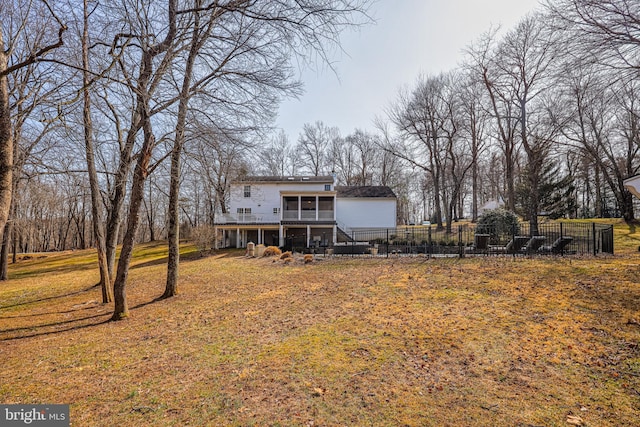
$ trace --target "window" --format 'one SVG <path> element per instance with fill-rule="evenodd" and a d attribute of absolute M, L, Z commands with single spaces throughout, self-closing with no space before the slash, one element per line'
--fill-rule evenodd
<path fill-rule="evenodd" d="M 279 215 L 280 211 L 280 208 L 276 207 L 274 208 L 273 209 L 273 214 L 275 215 Z"/>
<path fill-rule="evenodd" d="M 251 208 L 237 208 L 237 213 L 240 214 L 251 214 Z"/>
<path fill-rule="evenodd" d="M 326 192 L 327 191 L 331 191 L 331 185 L 329 184 L 325 184 L 324 188 Z"/>
<path fill-rule="evenodd" d="M 244 188 L 244 197 L 246 198 L 251 197 L 251 186 L 249 185 L 245 185 Z"/>

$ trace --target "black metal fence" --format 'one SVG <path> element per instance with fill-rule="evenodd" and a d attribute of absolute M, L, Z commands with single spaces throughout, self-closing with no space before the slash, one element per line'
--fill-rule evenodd
<path fill-rule="evenodd" d="M 506 230 L 493 229 L 469 224 L 452 227 L 451 233 L 433 226 L 399 227 L 390 229 L 369 229 L 349 232 L 349 240 L 329 247 L 309 247 L 303 235 L 299 240 L 291 239 L 287 241 L 288 249 L 292 250 L 339 255 L 381 255 L 388 256 L 406 254 L 434 256 L 512 255 L 583 255 L 614 254 L 613 226 L 593 223 L 559 223 L 539 224 L 536 232 L 530 231 L 528 223 L 523 223 Z"/>

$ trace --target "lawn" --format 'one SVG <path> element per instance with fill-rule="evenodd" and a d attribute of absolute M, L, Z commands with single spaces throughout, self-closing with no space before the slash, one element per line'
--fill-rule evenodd
<path fill-rule="evenodd" d="M 112 308 L 101 304 L 93 251 L 35 255 L 10 267 L 10 281 L 0 284 L 0 403 L 70 403 L 73 426 L 253 426 L 637 426 L 640 415 L 640 230 L 616 223 L 616 256 L 590 258 L 483 257 L 458 259 L 397 258 L 332 258 L 286 264 L 278 259 L 246 259 L 243 252 L 229 251 L 202 257 L 185 244 L 179 297 L 154 302 L 164 289 L 166 247 L 160 244 L 141 245 L 135 255 L 128 288 L 132 317 L 121 322 L 108 322 Z"/>

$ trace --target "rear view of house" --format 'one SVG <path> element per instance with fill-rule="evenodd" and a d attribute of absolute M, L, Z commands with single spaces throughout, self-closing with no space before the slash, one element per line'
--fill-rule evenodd
<path fill-rule="evenodd" d="M 284 246 L 288 239 L 302 241 L 306 247 L 323 247 L 332 246 L 356 229 L 396 227 L 396 197 L 390 188 L 381 186 L 335 186 L 333 176 L 290 176 L 286 177 L 266 176 L 254 176 L 241 178 L 231 184 L 230 193 L 229 212 L 219 216 L 216 221 L 216 235 L 220 237 L 217 247 L 245 247 L 248 242 L 267 245 Z"/>

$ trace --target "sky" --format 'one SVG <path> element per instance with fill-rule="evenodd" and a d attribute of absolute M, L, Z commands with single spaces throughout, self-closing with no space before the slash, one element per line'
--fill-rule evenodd
<path fill-rule="evenodd" d="M 539 0 L 378 0 L 369 11 L 376 23 L 362 27 L 356 31 L 345 32 L 341 38 L 343 52 L 337 51 L 332 58 L 333 71 L 329 67 L 318 65 L 315 70 L 307 69 L 301 70 L 300 78 L 304 84 L 304 94 L 297 99 L 287 99 L 281 105 L 275 127 L 283 129 L 292 143 L 296 142 L 304 124 L 322 121 L 325 125 L 339 127 L 342 137 L 352 133 L 355 129 L 374 130 L 373 122 L 376 116 L 384 117 L 385 108 L 395 100 L 400 89 L 407 86 L 411 87 L 420 75 L 430 75 L 455 69 L 464 57 L 464 49 L 490 29 L 499 25 L 505 31 L 514 27 L 520 18 L 539 7 Z"/>

